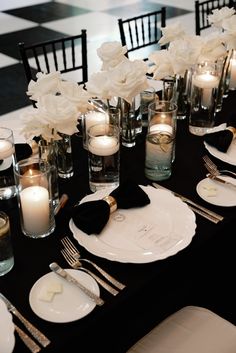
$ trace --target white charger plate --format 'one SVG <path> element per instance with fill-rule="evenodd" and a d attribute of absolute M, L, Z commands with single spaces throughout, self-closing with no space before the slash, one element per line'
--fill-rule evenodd
<path fill-rule="evenodd" d="M 45 320 L 57 323 L 64 323 L 74 321 L 82 318 L 87 315 L 95 308 L 96 304 L 77 287 L 73 284 L 68 282 L 51 271 L 50 273 L 46 274 L 37 280 L 31 289 L 29 296 L 29 302 L 32 309 L 36 315 Z M 97 282 L 90 276 L 82 271 L 71 269 L 66 269 L 66 271 L 94 293 L 99 296 L 100 292 Z M 62 292 L 56 294 L 50 303 L 39 298 L 40 292 L 51 280 L 58 281 L 62 284 Z"/>
<path fill-rule="evenodd" d="M 196 226 L 195 215 L 186 204 L 176 197 L 171 192 L 164 190 L 156 189 L 150 186 L 141 186 L 148 195 L 151 201 L 150 204 L 144 207 L 128 209 L 119 209 L 111 215 L 107 224 L 99 235 L 88 235 L 76 227 L 71 218 L 69 225 L 72 232 L 79 244 L 95 255 L 111 260 L 120 262 L 139 263 L 147 263 L 162 259 L 175 254 L 189 245 L 195 233 Z M 86 196 L 81 202 L 96 200 L 100 199 L 109 194 L 109 190 L 101 190 L 93 194 Z"/>
<path fill-rule="evenodd" d="M 3 353 L 12 353 L 15 345 L 14 326 L 14 324 L 12 318 L 12 316 L 7 309 L 6 305 L 0 297 L 0 352 Z"/>
<path fill-rule="evenodd" d="M 227 207 L 236 206 L 236 188 L 225 185 L 221 183 L 208 178 L 206 178 L 202 180 L 197 184 L 196 190 L 199 196 L 204 200 L 214 205 Z M 236 186 L 236 180 L 233 178 L 226 176 L 220 176 L 221 178 L 229 181 L 235 184 Z M 210 195 L 209 188 L 213 188 L 214 190 L 214 195 L 212 196 Z"/>

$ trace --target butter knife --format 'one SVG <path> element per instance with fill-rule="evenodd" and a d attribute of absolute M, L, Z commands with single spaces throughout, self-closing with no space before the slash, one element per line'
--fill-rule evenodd
<path fill-rule="evenodd" d="M 32 324 L 23 316 L 9 300 L 1 293 L 0 292 L 0 296 L 5 303 L 7 307 L 8 311 L 15 315 L 23 324 L 36 340 L 44 347 L 46 347 L 50 342 L 50 340 L 41 332 Z"/>
<path fill-rule="evenodd" d="M 98 305 L 100 306 L 104 304 L 104 301 L 99 297 L 87 288 L 76 279 L 72 276 L 65 270 L 59 266 L 56 262 L 54 262 L 49 265 L 50 269 L 58 275 L 65 279 L 67 281 L 75 285 L 79 288 L 89 297 Z"/>
<path fill-rule="evenodd" d="M 152 183 L 153 186 L 158 189 L 163 189 L 171 192 L 171 193 L 177 197 L 178 197 L 184 202 L 185 202 L 190 205 L 193 206 L 193 211 L 201 215 L 202 216 L 207 218 L 215 223 L 219 223 L 218 222 L 223 220 L 224 218 L 224 217 L 202 206 L 183 196 L 156 183 Z"/>
<path fill-rule="evenodd" d="M 230 182 L 218 176 L 216 176 L 212 174 L 208 173 L 206 176 L 211 179 L 226 185 L 236 188 L 236 184 Z"/>

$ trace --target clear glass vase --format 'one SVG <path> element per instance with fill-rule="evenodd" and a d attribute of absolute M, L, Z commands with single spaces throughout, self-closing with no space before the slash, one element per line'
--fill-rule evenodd
<path fill-rule="evenodd" d="M 122 140 L 122 145 L 126 147 L 131 147 L 135 146 L 136 140 L 136 134 L 137 122 L 135 108 L 135 99 L 132 100 L 132 104 L 128 102 L 122 98 L 119 97 L 119 105 L 121 113 L 121 126 L 122 134 L 121 132 Z"/>
<path fill-rule="evenodd" d="M 66 134 L 58 133 L 60 135 L 61 139 L 57 140 L 56 144 L 57 166 L 58 176 L 65 179 L 72 177 L 74 173 L 73 166 L 72 151 L 71 140 L 71 136 Z"/>

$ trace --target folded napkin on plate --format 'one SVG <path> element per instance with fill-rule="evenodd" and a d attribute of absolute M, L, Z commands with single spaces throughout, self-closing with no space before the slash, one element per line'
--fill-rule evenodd
<path fill-rule="evenodd" d="M 122 184 L 103 199 L 85 202 L 80 204 L 73 209 L 72 219 L 77 227 L 84 232 L 88 234 L 99 234 L 107 223 L 109 219 L 110 213 L 114 212 L 118 208 L 126 209 L 136 207 L 141 207 L 146 205 L 150 203 L 150 200 L 147 194 L 135 183 L 131 181 L 127 181 L 123 184 Z"/>
<path fill-rule="evenodd" d="M 233 139 L 236 138 L 236 128 L 232 126 L 229 126 L 222 130 L 206 134 L 204 137 L 204 141 L 210 145 L 214 147 L 220 151 L 226 153 Z"/>

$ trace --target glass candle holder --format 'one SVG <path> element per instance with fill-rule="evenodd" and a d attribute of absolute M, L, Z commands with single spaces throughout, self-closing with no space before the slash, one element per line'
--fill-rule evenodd
<path fill-rule="evenodd" d="M 21 228 L 24 235 L 33 238 L 42 238 L 48 236 L 54 231 L 55 227 L 54 211 L 53 204 L 51 183 L 52 177 L 50 164 L 38 158 L 30 158 L 20 161 L 15 166 L 14 173 L 17 190 L 18 205 L 20 214 Z"/>
<path fill-rule="evenodd" d="M 0 200 L 4 200 L 9 199 L 16 196 L 16 191 L 12 167 L 14 166 L 16 162 L 15 149 L 13 132 L 10 128 L 0 127 Z"/>
<path fill-rule="evenodd" d="M 213 127 L 215 123 L 215 118 L 219 85 L 220 78 L 219 65 L 212 63 L 207 62 L 198 65 L 197 64 L 193 71 L 192 80 L 191 99 L 190 108 L 189 127 L 189 131 L 194 134 L 200 136 L 205 134 L 209 128 Z"/>
<path fill-rule="evenodd" d="M 145 169 L 145 175 L 148 179 L 156 181 L 168 179 L 171 175 L 172 171 L 172 164 L 174 151 L 177 121 L 177 105 L 169 101 L 157 101 L 149 105 L 149 118 L 148 131 L 146 137 Z"/>

